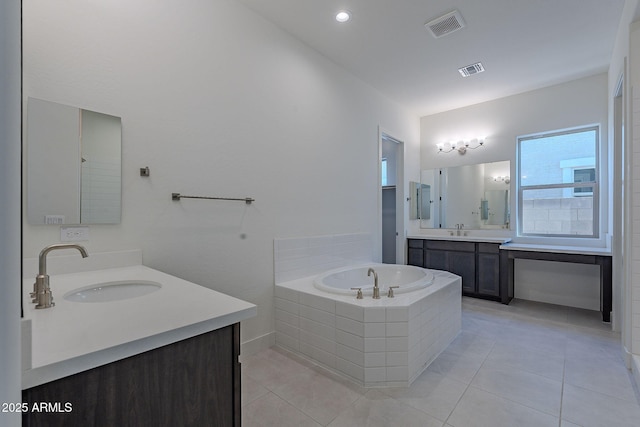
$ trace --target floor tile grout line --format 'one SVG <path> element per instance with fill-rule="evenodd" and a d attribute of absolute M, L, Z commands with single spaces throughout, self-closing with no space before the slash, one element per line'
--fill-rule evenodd
<path fill-rule="evenodd" d="M 487 354 L 484 358 L 480 366 L 474 375 L 466 386 L 465 390 L 460 396 L 456 402 L 444 423 L 444 425 L 448 425 L 449 420 L 455 411 L 460 402 L 471 386 L 473 380 L 480 370 L 493 350 L 496 344 L 496 340 L 492 340 L 493 342 L 491 348 Z M 479 335 L 475 334 L 474 335 L 481 337 Z"/>
<path fill-rule="evenodd" d="M 561 410 L 561 402 L 560 405 L 560 409 L 558 415 L 556 415 L 541 409 L 533 407 L 532 405 L 503 396 L 491 391 L 478 386 L 472 384 L 473 378 L 471 383 L 469 383 L 469 387 L 473 386 L 475 388 L 483 392 L 484 393 L 488 393 L 501 399 L 503 399 L 517 404 L 535 411 L 544 414 L 557 418 L 556 417 L 560 418 Z M 556 382 L 560 382 L 542 376 L 531 372 L 523 371 L 530 374 Z M 484 364 L 484 361 L 483 364 L 478 370 L 474 376 L 475 377 Z M 562 400 L 562 393 L 560 396 Z M 562 385 L 561 388 L 562 391 Z"/>
<path fill-rule="evenodd" d="M 563 365 L 562 378 L 561 392 L 560 396 L 560 400 L 559 423 L 559 427 L 562 427 L 562 418 L 564 399 L 565 378 L 566 372 L 567 355 L 568 345 L 568 339 L 565 344 L 565 348 Z"/>

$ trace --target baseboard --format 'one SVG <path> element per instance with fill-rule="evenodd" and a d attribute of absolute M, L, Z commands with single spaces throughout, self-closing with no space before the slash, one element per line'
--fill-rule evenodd
<path fill-rule="evenodd" d="M 626 369 L 632 370 L 633 362 L 633 354 L 628 350 L 626 346 L 622 345 L 621 347 L 622 351 L 622 355 Z"/>
<path fill-rule="evenodd" d="M 633 377 L 635 381 L 637 389 L 639 389 L 640 391 L 640 355 L 634 354 L 632 356 L 632 371 Z"/>
<path fill-rule="evenodd" d="M 250 340 L 245 342 L 241 343 L 241 351 L 240 360 L 242 361 L 243 358 L 251 356 L 263 350 L 265 350 L 275 345 L 275 331 Z"/>

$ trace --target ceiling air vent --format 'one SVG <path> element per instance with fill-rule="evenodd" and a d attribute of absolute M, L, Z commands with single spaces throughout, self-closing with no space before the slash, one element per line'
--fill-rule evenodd
<path fill-rule="evenodd" d="M 456 9 L 455 11 L 450 12 L 425 24 L 425 26 L 435 38 L 439 38 L 465 27 L 465 23 L 460 13 Z"/>
<path fill-rule="evenodd" d="M 459 69 L 458 70 L 463 77 L 467 77 L 481 72 L 484 72 L 485 70 L 483 66 L 480 62 L 473 64 L 463 67 Z"/>

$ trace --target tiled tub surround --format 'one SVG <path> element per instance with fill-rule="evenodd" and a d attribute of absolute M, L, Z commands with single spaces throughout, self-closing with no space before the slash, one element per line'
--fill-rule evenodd
<path fill-rule="evenodd" d="M 428 365 L 459 333 L 461 321 L 461 279 L 457 276 L 443 271 L 432 271 L 435 276 L 433 283 L 424 289 L 399 295 L 392 299 L 383 296 L 379 301 L 368 296 L 359 301 L 354 296 L 330 294 L 314 288 L 313 281 L 318 275 L 333 269 L 370 263 L 373 259 L 373 241 L 370 233 L 347 234 L 278 239 L 274 240 L 275 304 L 276 345 L 285 348 L 343 375 L 367 387 L 402 386 L 410 384 Z"/>
<path fill-rule="evenodd" d="M 314 276 L 330 270 L 356 264 L 361 264 L 373 261 L 373 241 L 370 233 L 354 233 L 350 234 L 329 235 L 293 238 L 274 239 L 274 271 L 276 284 L 305 277 Z"/>
<path fill-rule="evenodd" d="M 313 285 L 313 276 L 276 284 L 275 291 L 276 345 L 294 352 L 323 366 L 341 374 L 366 387 L 409 386 L 426 368 L 456 337 L 461 327 L 461 277 L 442 271 L 432 271 L 435 277 L 432 285 L 423 289 L 389 298 L 384 295 L 379 301 L 368 297 L 358 300 L 353 296 L 330 294 L 317 289 Z"/>

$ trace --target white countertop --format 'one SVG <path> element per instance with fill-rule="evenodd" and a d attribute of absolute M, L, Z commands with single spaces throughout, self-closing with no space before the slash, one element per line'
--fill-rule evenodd
<path fill-rule="evenodd" d="M 30 277 L 24 279 L 24 320 L 31 323 L 31 357 L 23 360 L 22 387 L 25 389 L 89 369 L 236 323 L 256 315 L 257 309 L 255 305 L 141 265 L 77 273 L 53 275 L 49 279 L 56 306 L 48 309 L 36 309 L 29 296 L 34 280 Z M 163 286 L 160 290 L 143 296 L 117 301 L 93 303 L 69 302 L 62 297 L 69 291 L 92 284 L 123 280 L 145 280 L 158 282 Z"/>
<path fill-rule="evenodd" d="M 413 239 L 438 240 L 449 241 L 464 241 L 469 242 L 492 243 L 498 243 L 503 244 L 511 241 L 511 237 L 503 237 L 481 236 L 474 236 L 466 235 L 468 236 L 446 235 L 410 235 L 406 238 Z"/>
<path fill-rule="evenodd" d="M 611 248 L 596 247 L 574 246 L 548 245 L 531 244 L 509 243 L 500 246 L 500 249 L 524 251 L 545 252 L 588 255 L 612 256 Z"/>

